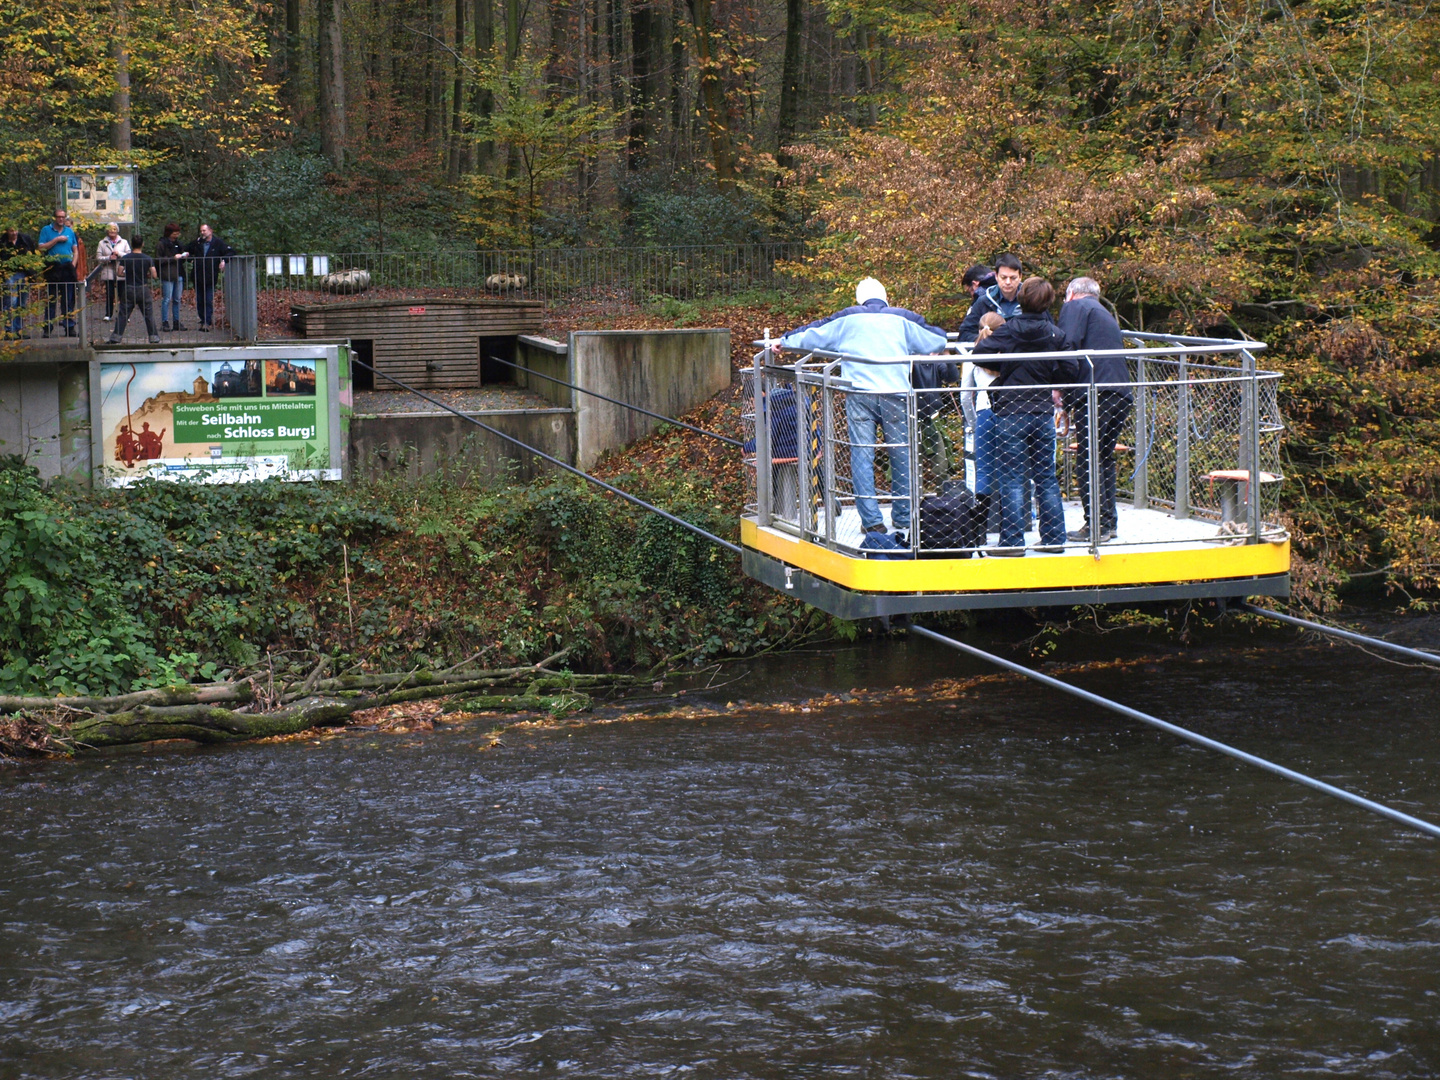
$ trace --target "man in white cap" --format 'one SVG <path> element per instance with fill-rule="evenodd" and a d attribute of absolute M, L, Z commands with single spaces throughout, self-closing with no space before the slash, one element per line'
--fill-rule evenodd
<path fill-rule="evenodd" d="M 907 419 L 907 396 L 911 388 L 910 365 L 901 358 L 941 352 L 946 344 L 946 333 L 909 309 L 889 306 L 885 287 L 873 277 L 866 277 L 857 284 L 855 305 L 787 333 L 780 339 L 783 348 L 802 351 L 825 350 L 850 358 L 841 361 L 841 375 L 852 387 L 845 397 L 852 481 L 856 507 L 865 532 L 885 532 L 885 524 L 876 496 L 874 473 L 875 448 L 882 445 L 889 456 L 892 489 L 891 524 L 902 544 L 911 522 L 909 439 Z"/>

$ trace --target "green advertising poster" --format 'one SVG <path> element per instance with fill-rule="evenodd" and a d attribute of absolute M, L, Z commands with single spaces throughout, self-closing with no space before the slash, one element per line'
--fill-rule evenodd
<path fill-rule="evenodd" d="M 331 443 L 329 366 L 336 361 L 333 353 L 305 356 L 262 347 L 214 359 L 204 350 L 196 350 L 194 359 L 103 361 L 101 367 L 103 462 L 111 483 L 123 485 L 147 475 L 223 482 L 276 477 L 288 479 L 339 479 L 339 468 Z"/>

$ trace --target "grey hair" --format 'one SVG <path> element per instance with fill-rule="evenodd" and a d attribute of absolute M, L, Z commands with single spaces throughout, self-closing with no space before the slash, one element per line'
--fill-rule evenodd
<path fill-rule="evenodd" d="M 1067 295 L 1088 296 L 1099 298 L 1101 291 L 1099 284 L 1092 277 L 1082 276 L 1072 279 L 1067 286 Z"/>

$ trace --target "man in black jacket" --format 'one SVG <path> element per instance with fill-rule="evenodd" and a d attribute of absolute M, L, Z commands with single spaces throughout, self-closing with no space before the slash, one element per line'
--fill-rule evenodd
<path fill-rule="evenodd" d="M 0 233 L 0 302 L 3 312 L 3 336 L 7 338 L 19 338 L 23 336 L 22 323 L 23 310 L 29 302 L 29 281 L 34 268 L 30 263 L 38 262 L 38 249 L 34 239 L 11 225 Z"/>
<path fill-rule="evenodd" d="M 1047 313 L 1054 298 L 1054 289 L 1042 278 L 1030 277 L 1018 289 L 1020 311 L 974 347 L 975 363 L 999 373 L 988 389 L 995 425 L 996 469 L 1001 511 L 999 546 L 986 550 L 989 555 L 1024 556 L 1027 481 L 1034 481 L 1039 509 L 1040 542 L 1038 552 L 1063 553 L 1066 537 L 1064 515 L 1055 468 L 1054 386 L 1076 381 L 1078 368 L 1072 358 L 1030 360 L 1016 354 L 1066 351 L 1072 347 Z"/>
<path fill-rule="evenodd" d="M 184 256 L 191 260 L 193 267 L 193 279 L 196 295 L 196 307 L 201 331 L 210 331 L 213 327 L 213 300 L 219 273 L 225 269 L 225 259 L 236 252 L 223 240 L 216 236 L 209 224 L 202 224 L 197 238 L 185 249 Z"/>
<path fill-rule="evenodd" d="M 1117 528 L 1115 448 L 1133 406 L 1128 365 L 1122 356 L 1099 356 L 1079 363 L 1079 381 L 1097 384 L 1094 427 L 1099 468 L 1098 512 L 1099 516 L 1099 543 L 1113 539 Z M 1077 350 L 1121 350 L 1125 346 L 1117 321 L 1099 300 L 1100 285 L 1090 277 L 1077 277 L 1068 284 L 1058 326 Z M 1070 541 L 1089 543 L 1091 538 L 1090 420 L 1087 395 L 1082 389 L 1070 392 L 1068 404 L 1078 436 L 1077 459 L 1082 503 L 1086 517 L 1085 527 L 1067 534 Z"/>

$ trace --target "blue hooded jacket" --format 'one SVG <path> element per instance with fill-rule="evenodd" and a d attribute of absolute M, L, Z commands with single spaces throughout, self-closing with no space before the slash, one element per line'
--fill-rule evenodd
<path fill-rule="evenodd" d="M 779 339 L 783 348 L 803 351 L 824 350 L 865 359 L 884 360 L 936 353 L 944 349 L 947 340 L 944 331 L 928 323 L 918 314 L 907 309 L 889 306 L 884 300 L 871 299 L 791 331 Z M 908 363 L 866 364 L 842 361 L 841 372 L 857 392 L 905 394 L 911 389 Z"/>

